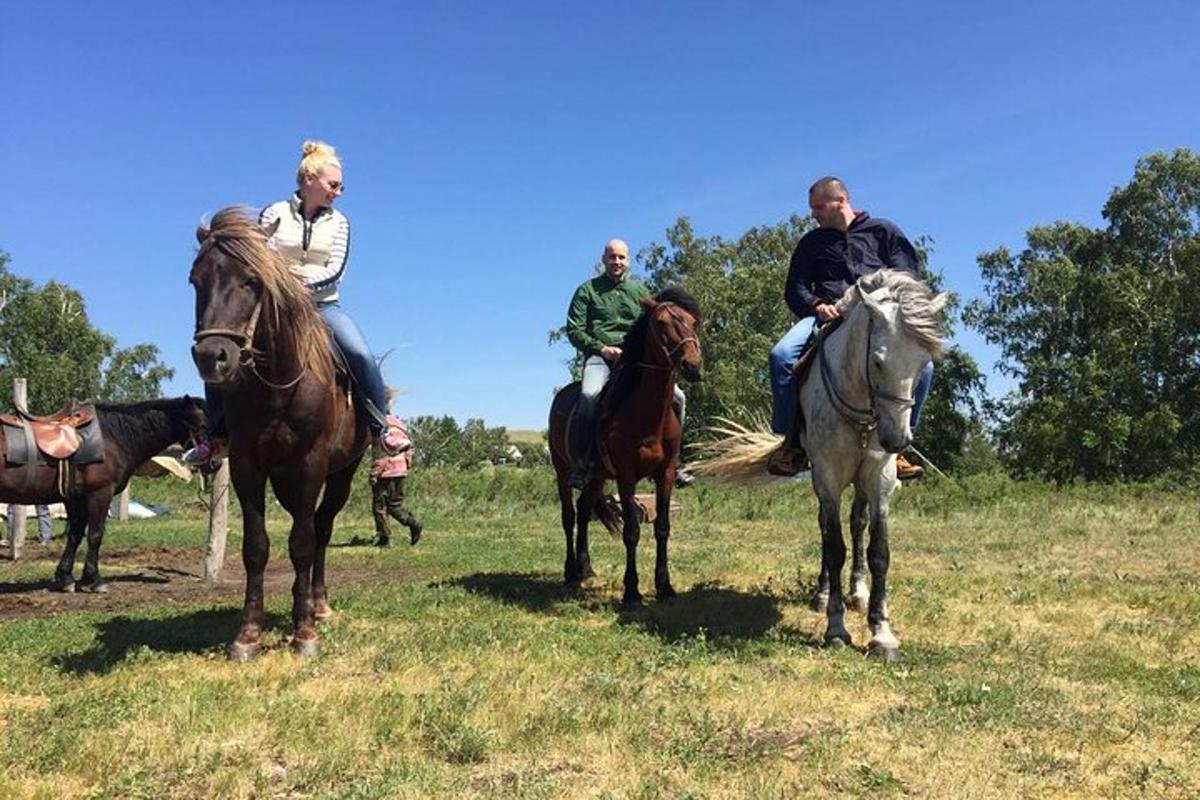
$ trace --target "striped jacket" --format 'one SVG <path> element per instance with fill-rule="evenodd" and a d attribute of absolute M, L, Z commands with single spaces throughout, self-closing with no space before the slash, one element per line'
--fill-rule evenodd
<path fill-rule="evenodd" d="M 293 273 L 312 291 L 314 299 L 318 303 L 334 301 L 338 298 L 338 286 L 344 274 L 349 257 L 350 235 L 348 218 L 334 208 L 322 208 L 311 221 L 303 219 L 300 208 L 301 201 L 298 193 L 288 199 L 271 204 L 262 211 L 259 221 L 265 228 L 279 219 L 279 227 L 272 241 Z"/>

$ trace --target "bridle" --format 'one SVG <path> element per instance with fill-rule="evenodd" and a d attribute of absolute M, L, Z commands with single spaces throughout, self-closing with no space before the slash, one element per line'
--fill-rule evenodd
<path fill-rule="evenodd" d="M 871 343 L 875 319 L 872 316 L 869 320 L 865 354 L 865 379 L 868 393 L 869 407 L 864 409 L 851 405 L 837 390 L 825 350 L 825 343 L 828 337 L 823 329 L 818 334 L 818 359 L 822 382 L 834 408 L 843 419 L 858 429 L 860 446 L 863 450 L 868 446 L 870 435 L 878 426 L 879 418 L 876 406 L 879 401 L 891 403 L 899 406 L 903 409 L 912 408 L 915 404 L 913 397 L 902 397 L 888 393 L 876 388 L 871 376 Z"/>
<path fill-rule="evenodd" d="M 264 300 L 260 297 L 255 306 L 245 327 L 241 330 L 225 328 L 209 328 L 197 330 L 192 337 L 195 345 L 208 338 L 219 337 L 233 340 L 239 347 L 239 366 L 245 367 L 263 383 L 269 387 L 280 390 L 291 388 L 299 382 L 307 372 L 307 365 L 303 366 L 295 378 L 285 384 L 276 384 L 264 378 L 256 368 L 256 360 L 261 353 L 254 350 L 253 343 Z M 228 257 L 237 260 L 229 251 L 222 247 L 218 238 L 210 236 L 201 247 L 196 257 L 197 262 L 211 247 L 215 247 Z"/>
<path fill-rule="evenodd" d="M 636 362 L 638 366 L 650 369 L 667 370 L 677 369 L 675 355 L 688 341 L 699 345 L 699 339 L 694 335 L 683 337 L 672 347 L 668 347 L 659 331 L 654 319 L 650 319 L 649 324 L 654 341 L 659 346 L 668 365 L 654 364 L 646 362 Z M 654 310 L 665 309 L 669 317 L 676 323 L 683 322 L 675 314 L 673 310 L 677 304 L 669 302 L 658 303 Z"/>

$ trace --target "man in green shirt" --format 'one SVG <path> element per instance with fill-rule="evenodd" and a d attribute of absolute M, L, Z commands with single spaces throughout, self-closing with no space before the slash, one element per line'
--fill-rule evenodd
<path fill-rule="evenodd" d="M 569 307 L 566 328 L 568 339 L 584 356 L 581 393 L 578 408 L 575 449 L 580 455 L 569 481 L 574 488 L 582 488 L 591 467 L 595 418 L 599 395 L 621 353 L 621 342 L 642 313 L 641 298 L 650 296 L 650 292 L 641 282 L 629 277 L 629 253 L 627 243 L 614 238 L 605 245 L 603 256 L 604 273 L 581 284 L 574 294 Z M 684 419 L 686 397 L 677 385 L 674 390 L 674 402 L 681 424 Z M 680 464 L 676 477 L 676 486 L 689 486 L 695 478 Z"/>

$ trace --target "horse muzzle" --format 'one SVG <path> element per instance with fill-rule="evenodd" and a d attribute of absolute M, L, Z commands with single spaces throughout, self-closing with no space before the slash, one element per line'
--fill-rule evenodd
<path fill-rule="evenodd" d="M 699 364 L 683 360 L 680 364 L 679 369 L 684 378 L 690 382 L 700 382 L 702 379 L 701 368 Z"/>
<path fill-rule="evenodd" d="M 886 452 L 896 454 L 901 453 L 908 449 L 911 445 L 913 440 L 911 434 L 906 434 L 900 437 L 895 437 L 880 435 L 879 440 L 881 446 Z"/>
<path fill-rule="evenodd" d="M 213 335 L 198 342 L 192 348 L 192 356 L 202 379 L 208 385 L 220 386 L 232 382 L 238 371 L 241 349 L 230 339 Z"/>

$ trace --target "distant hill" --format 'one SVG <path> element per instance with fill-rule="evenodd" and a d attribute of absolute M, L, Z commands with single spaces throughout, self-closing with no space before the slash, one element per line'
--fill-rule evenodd
<path fill-rule="evenodd" d="M 508 429 L 507 433 L 509 441 L 514 444 L 530 444 L 528 443 L 540 444 L 544 442 L 543 432 L 536 430 Z"/>

